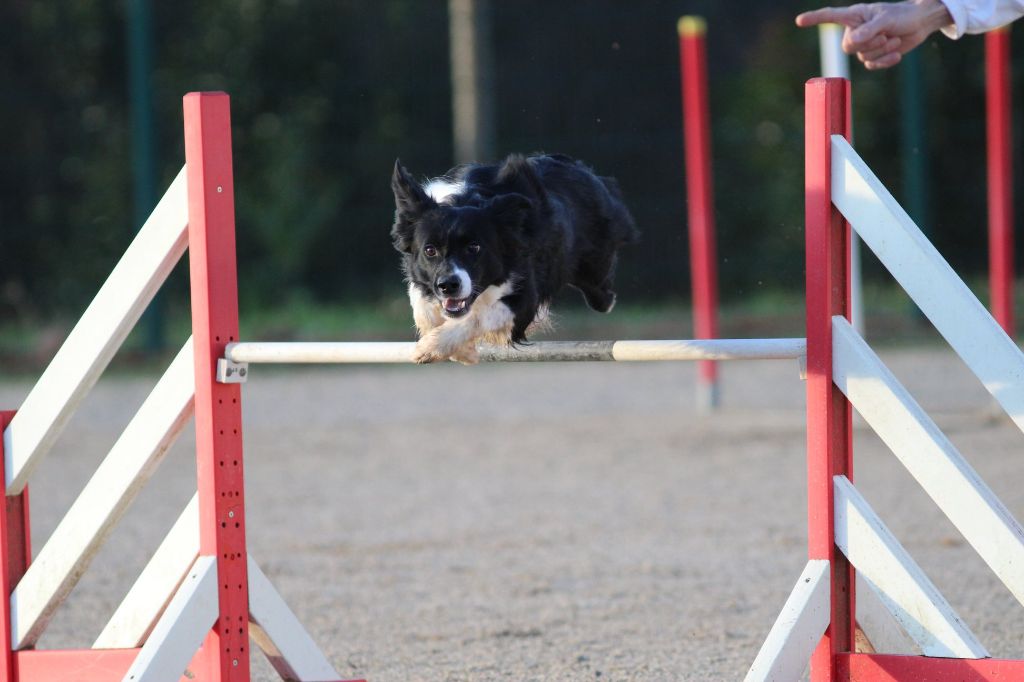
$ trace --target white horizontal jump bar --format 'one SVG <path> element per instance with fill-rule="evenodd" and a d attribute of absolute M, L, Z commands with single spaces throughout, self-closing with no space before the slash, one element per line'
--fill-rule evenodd
<path fill-rule="evenodd" d="M 662 340 L 576 341 L 539 342 L 519 347 L 485 347 L 480 349 L 480 359 L 487 362 L 602 361 L 664 361 L 798 359 L 806 355 L 806 341 L 802 338 L 780 338 L 775 339 Z M 238 363 L 410 363 L 416 344 L 409 342 L 244 342 L 228 344 L 224 355 L 228 360 Z"/>

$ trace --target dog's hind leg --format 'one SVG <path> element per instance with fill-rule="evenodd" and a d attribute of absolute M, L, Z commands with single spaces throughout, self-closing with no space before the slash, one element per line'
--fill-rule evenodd
<path fill-rule="evenodd" d="M 589 307 L 599 312 L 608 313 L 614 307 L 616 296 L 612 288 L 618 248 L 639 241 L 639 234 L 632 216 L 623 201 L 618 183 L 614 178 L 600 177 L 610 196 L 604 208 L 604 218 L 595 222 L 591 227 L 596 234 L 592 238 L 593 249 L 583 252 L 570 283 L 582 292 Z"/>
<path fill-rule="evenodd" d="M 589 307 L 598 312 L 606 313 L 611 311 L 616 301 L 616 295 L 612 288 L 616 259 L 616 254 L 613 248 L 605 252 L 593 255 L 579 264 L 570 284 L 581 291 Z"/>
<path fill-rule="evenodd" d="M 616 300 L 616 296 L 615 292 L 608 289 L 581 289 L 585 299 L 589 307 L 597 312 L 606 313 L 611 312 L 614 307 Z"/>

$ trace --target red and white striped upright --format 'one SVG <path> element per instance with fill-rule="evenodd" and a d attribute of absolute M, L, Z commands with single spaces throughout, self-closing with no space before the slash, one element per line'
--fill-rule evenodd
<path fill-rule="evenodd" d="M 831 136 L 840 135 L 849 139 L 850 121 L 849 81 L 839 78 L 814 78 L 805 85 L 805 175 L 807 390 L 808 486 L 808 559 L 828 560 L 830 564 L 830 624 L 811 658 L 811 678 L 813 682 L 836 681 L 837 653 L 853 652 L 855 624 L 853 568 L 835 545 L 833 476 L 844 475 L 852 481 L 852 444 L 851 411 L 848 401 L 833 381 L 832 358 L 832 317 L 839 316 L 849 317 L 850 285 L 849 273 L 850 253 L 849 225 L 831 201 Z"/>
<path fill-rule="evenodd" d="M 1010 70 L 1010 28 L 1007 26 L 985 34 L 987 135 L 989 271 L 991 306 L 992 315 L 1008 335 L 1014 336 L 1013 286 L 1014 280 L 1013 235 L 1013 207 Z"/>
<path fill-rule="evenodd" d="M 185 150 L 188 178 L 189 252 L 195 362 L 195 422 L 200 535 L 200 556 L 215 556 L 218 581 L 218 619 L 205 640 L 200 656 L 201 679 L 218 682 L 249 680 L 249 595 L 245 530 L 240 385 L 216 382 L 217 359 L 224 357 L 225 345 L 238 340 L 238 321 L 233 184 L 229 97 L 223 93 L 190 93 L 184 97 Z"/>
<path fill-rule="evenodd" d="M 677 26 L 679 35 L 688 216 L 690 261 L 694 323 L 694 338 L 699 339 L 715 339 L 718 335 L 718 305 L 716 248 L 711 161 L 709 111 L 706 60 L 706 24 L 701 17 L 685 16 L 680 19 Z M 698 361 L 698 402 L 701 408 L 709 409 L 719 406 L 718 363 L 708 360 Z"/>

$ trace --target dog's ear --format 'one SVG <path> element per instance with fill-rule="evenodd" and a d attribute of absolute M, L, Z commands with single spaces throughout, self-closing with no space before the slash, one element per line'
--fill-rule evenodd
<path fill-rule="evenodd" d="M 504 226 L 517 229 L 523 227 L 534 207 L 533 202 L 526 196 L 516 193 L 510 193 L 497 196 L 490 202 L 490 212 L 495 221 Z"/>
<path fill-rule="evenodd" d="M 498 228 L 498 232 L 506 250 L 514 253 L 519 251 L 524 245 L 524 240 L 533 222 L 528 219 L 534 208 L 533 202 L 524 195 L 516 193 L 510 193 L 493 197 L 488 206 L 488 211 L 491 219 Z"/>
<path fill-rule="evenodd" d="M 420 184 L 414 180 L 408 171 L 401 165 L 400 160 L 396 160 L 391 181 L 391 185 L 396 205 L 396 216 L 403 215 L 414 217 L 435 205 L 434 201 L 428 196 Z"/>
<path fill-rule="evenodd" d="M 519 154 L 514 154 L 507 157 L 501 165 L 495 180 L 496 184 L 511 187 L 528 187 L 533 195 L 543 202 L 546 195 L 546 190 L 529 159 Z"/>
<path fill-rule="evenodd" d="M 427 210 L 436 204 L 426 193 L 418 182 L 414 180 L 406 169 L 401 165 L 400 160 L 396 160 L 391 181 L 391 185 L 396 204 L 395 216 L 391 234 L 395 248 L 404 253 L 410 253 L 413 234 L 413 222 Z"/>

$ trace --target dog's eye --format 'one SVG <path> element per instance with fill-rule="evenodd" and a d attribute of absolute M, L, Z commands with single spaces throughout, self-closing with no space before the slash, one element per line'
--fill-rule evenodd
<path fill-rule="evenodd" d="M 429 244 L 424 247 L 423 251 L 425 255 L 429 258 L 435 258 L 438 254 L 438 250 L 433 244 Z"/>
<path fill-rule="evenodd" d="M 480 252 L 482 246 L 478 243 L 473 242 L 467 245 L 467 251 L 472 254 L 476 254 Z"/>

